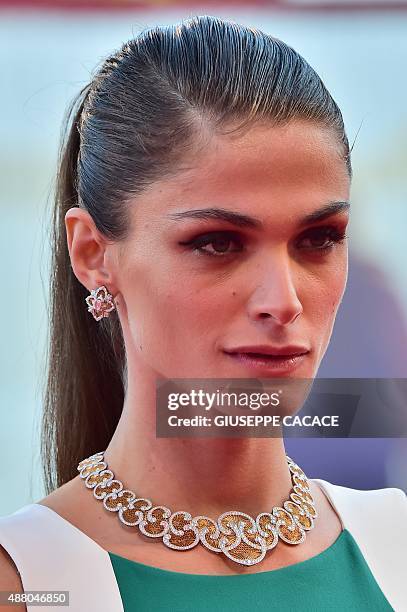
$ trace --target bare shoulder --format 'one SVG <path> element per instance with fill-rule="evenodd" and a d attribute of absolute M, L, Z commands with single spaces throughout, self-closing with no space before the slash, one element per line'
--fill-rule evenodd
<path fill-rule="evenodd" d="M 49 508 L 94 541 L 104 547 L 106 539 L 107 539 L 116 525 L 116 521 L 110 521 L 106 511 L 89 493 L 80 477 L 76 476 L 71 480 L 55 490 L 47 496 L 37 502 L 39 504 Z"/>
<path fill-rule="evenodd" d="M 79 475 L 53 491 L 48 495 L 37 502 L 39 504 L 49 508 L 67 520 L 75 525 L 79 521 L 79 517 L 86 513 L 87 500 L 86 491 L 83 490 L 83 484 L 80 480 Z"/>
<path fill-rule="evenodd" d="M 53 491 L 45 497 L 38 501 L 37 503 L 48 507 L 55 510 L 55 507 L 60 505 L 69 503 L 80 491 L 78 477 L 75 477 L 69 481 Z"/>
<path fill-rule="evenodd" d="M 5 549 L 0 544 L 0 591 L 22 592 L 23 588 L 20 575 L 12 559 Z M 18 605 L 14 604 L 0 607 L 5 612 L 25 612 L 26 608 L 25 604 Z"/>

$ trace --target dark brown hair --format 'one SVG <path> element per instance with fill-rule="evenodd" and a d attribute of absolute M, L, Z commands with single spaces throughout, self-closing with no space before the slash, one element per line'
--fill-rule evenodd
<path fill-rule="evenodd" d="M 128 42 L 106 60 L 69 108 L 60 154 L 53 222 L 53 241 L 50 305 L 50 330 L 43 420 L 42 453 L 47 493 L 75 476 L 77 463 L 86 456 L 106 448 L 118 423 L 123 406 L 126 378 L 125 349 L 117 312 L 97 323 L 88 312 L 84 299 L 89 293 L 72 272 L 68 250 L 64 217 L 70 207 L 81 206 L 90 213 L 99 231 L 112 241 L 123 240 L 129 230 L 127 201 L 158 179 L 176 172 L 177 164 L 189 153 L 204 127 L 218 133 L 240 130 L 258 121 L 281 125 L 293 119 L 303 119 L 319 123 L 333 130 L 338 138 L 338 149 L 351 176 L 350 150 L 340 110 L 317 74 L 303 58 L 287 44 L 261 31 L 209 16 L 192 18 L 174 26 L 149 29 Z"/>

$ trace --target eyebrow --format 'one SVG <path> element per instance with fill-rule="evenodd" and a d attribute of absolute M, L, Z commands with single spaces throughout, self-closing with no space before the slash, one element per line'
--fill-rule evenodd
<path fill-rule="evenodd" d="M 221 208 L 211 207 L 202 209 L 195 209 L 168 214 L 167 217 L 174 220 L 190 218 L 207 220 L 212 219 L 222 220 L 239 227 L 246 227 L 254 229 L 263 229 L 264 225 L 261 220 L 244 214 Z M 323 220 L 338 213 L 349 210 L 351 204 L 346 201 L 334 201 L 327 204 L 300 219 L 299 226 L 303 226 Z"/>

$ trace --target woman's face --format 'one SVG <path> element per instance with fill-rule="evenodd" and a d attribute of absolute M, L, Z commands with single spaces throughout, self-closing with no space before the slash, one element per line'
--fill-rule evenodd
<path fill-rule="evenodd" d="M 119 246 L 115 282 L 126 347 L 139 367 L 146 367 L 158 376 L 182 378 L 314 377 L 329 342 L 337 310 L 345 288 L 347 273 L 347 245 L 343 238 L 347 224 L 350 181 L 337 137 L 331 130 L 306 122 L 296 121 L 285 127 L 257 126 L 241 136 L 210 136 L 206 145 L 188 159 L 188 167 L 171 178 L 157 182 L 130 203 L 131 233 Z M 298 358 L 267 357 L 251 360 L 244 355 L 226 353 L 264 352 L 266 346 L 270 352 L 307 353 Z"/>

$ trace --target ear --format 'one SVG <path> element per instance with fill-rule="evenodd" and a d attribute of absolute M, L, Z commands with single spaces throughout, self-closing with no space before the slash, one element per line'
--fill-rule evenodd
<path fill-rule="evenodd" d="M 67 236 L 68 249 L 71 261 L 71 265 L 75 275 L 82 284 L 90 291 L 102 285 L 106 285 L 110 293 L 114 295 L 117 291 L 113 279 L 113 271 L 109 265 L 110 259 L 110 250 L 114 245 L 106 239 L 96 227 L 91 215 L 86 211 L 78 207 L 72 207 L 67 212 L 65 216 L 65 224 Z"/>

